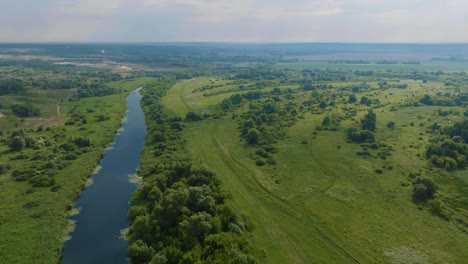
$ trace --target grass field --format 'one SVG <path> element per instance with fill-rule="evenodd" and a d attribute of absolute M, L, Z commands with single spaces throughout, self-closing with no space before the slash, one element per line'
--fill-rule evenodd
<path fill-rule="evenodd" d="M 5 116 L 0 119 L 0 125 L 3 131 L 8 131 L 13 129 L 28 128 L 36 127 L 40 125 L 49 126 L 62 122 L 63 118 L 59 114 L 59 110 L 63 113 L 67 112 L 63 105 L 58 108 L 62 101 L 65 100 L 72 95 L 75 91 L 74 89 L 64 90 L 51 90 L 33 89 L 26 95 L 8 95 L 0 96 L 0 105 L 2 105 L 0 112 Z M 10 107 L 15 104 L 19 104 L 21 103 L 29 103 L 38 106 L 40 109 L 41 114 L 39 117 L 35 118 L 20 119 L 12 116 Z"/>
<path fill-rule="evenodd" d="M 397 71 L 429 71 L 427 72 L 438 71 L 455 72 L 468 71 L 468 62 L 435 61 L 427 60 L 421 61 L 421 64 L 363 64 L 341 63 L 328 63 L 328 61 L 314 60 L 304 60 L 302 61 L 277 63 L 276 68 L 305 69 L 309 69 L 313 68 L 320 69 L 331 69 L 354 70 L 358 70 L 367 71 L 371 70 L 378 71 L 392 70 Z"/>
<path fill-rule="evenodd" d="M 126 110 L 125 99 L 128 92 L 154 80 L 152 79 L 137 79 L 132 81 L 111 83 L 114 87 L 123 89 L 122 93 L 109 96 L 85 98 L 75 101 L 64 100 L 61 104 L 60 122 L 56 122 L 50 128 L 39 131 L 28 129 L 28 133 L 35 138 L 55 142 L 51 147 L 42 147 L 40 153 L 50 155 L 54 161 L 58 156 L 56 146 L 77 136 L 89 137 L 93 141 L 93 146 L 89 151 L 82 154 L 68 166 L 55 176 L 56 186 L 60 186 L 58 191 L 51 191 L 51 187 L 32 187 L 28 182 L 16 182 L 8 173 L 0 175 L 0 263 L 57 263 L 60 257 L 64 240 L 67 236 L 70 226 L 66 217 L 68 212 L 73 208 L 73 201 L 78 197 L 85 186 L 88 176 L 92 174 L 103 153 L 103 149 L 111 142 Z M 54 118 L 56 109 L 55 100 L 65 95 L 58 91 L 54 95 L 53 91 L 47 91 L 54 96 L 49 100 L 40 96 L 31 98 L 40 108 L 43 113 L 43 118 Z M 10 158 L 17 153 L 11 153 L 3 140 L 0 149 L 0 163 L 6 163 L 12 166 L 11 171 L 25 167 L 36 162 L 29 159 L 11 161 Z M 70 119 L 69 109 L 84 115 L 88 121 L 86 124 L 64 125 L 64 122 Z M 38 151 L 34 149 L 25 149 L 21 153 L 30 157 L 35 155 Z M 98 122 L 95 117 L 98 113 L 108 117 L 108 121 Z M 23 124 L 32 123 L 31 119 L 26 119 Z M 45 123 L 44 127 L 49 127 L 50 123 Z"/>
<path fill-rule="evenodd" d="M 447 174 L 428 170 L 426 161 L 419 156 L 424 154 L 424 147 L 430 137 L 426 133 L 426 126 L 435 121 L 442 123 L 451 121 L 435 114 L 440 107 L 424 107 L 412 108 L 399 106 L 415 97 L 421 96 L 431 88 L 436 92 L 440 84 L 429 83 L 422 87 L 420 82 L 408 81 L 408 90 L 390 89 L 376 93 L 370 92 L 359 94 L 379 99 L 383 106 L 375 110 L 377 114 L 377 140 L 394 148 L 391 156 L 385 160 L 373 157 L 363 158 L 355 154 L 362 148 L 356 143 L 347 143 L 344 130 L 353 121 L 343 120 L 338 131 L 321 131 L 314 135 L 315 129 L 326 115 L 339 116 L 344 114 L 339 105 L 331 107 L 319 114 L 307 113 L 292 126 L 286 129 L 286 137 L 275 145 L 279 151 L 275 158 L 279 164 L 260 167 L 256 165 L 251 156 L 255 149 L 246 145 L 239 137 L 238 123 L 230 114 L 217 119 L 212 119 L 186 124 L 185 135 L 188 150 L 196 161 L 207 165 L 218 172 L 223 182 L 223 187 L 232 193 L 235 206 L 242 212 L 251 217 L 256 227 L 252 239 L 263 253 L 263 261 L 269 263 L 463 263 L 468 257 L 466 249 L 468 238 L 454 223 L 446 221 L 415 205 L 411 200 L 412 187 L 401 183 L 409 183 L 408 173 L 421 171 L 434 174 L 435 179 L 442 184 L 441 175 L 446 175 L 444 180 L 452 185 L 457 178 L 467 180 L 466 173 L 459 172 Z M 194 78 L 176 84 L 164 99 L 165 106 L 174 114 L 184 117 L 187 112 L 209 113 L 215 111 L 213 107 L 227 95 L 202 96 L 203 92 L 195 90 L 217 78 Z M 357 120 L 365 114 L 366 108 L 356 104 Z M 293 100 L 298 103 L 303 98 L 309 97 L 308 92 L 299 92 Z M 392 131 L 385 126 L 390 121 L 396 122 L 396 128 Z M 375 169 L 383 169 L 383 174 L 374 173 Z M 233 113 L 240 114 L 244 109 L 240 108 Z M 392 106 L 398 106 L 396 110 L 389 111 Z M 443 188 L 442 192 L 451 190 Z M 461 117 L 453 116 L 454 120 Z"/>

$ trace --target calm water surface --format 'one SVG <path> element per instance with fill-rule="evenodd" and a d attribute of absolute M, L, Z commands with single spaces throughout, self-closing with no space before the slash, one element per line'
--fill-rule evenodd
<path fill-rule="evenodd" d="M 81 209 L 80 214 L 69 218 L 76 221 L 76 229 L 71 234 L 71 239 L 65 243 L 62 264 L 101 264 L 110 263 L 114 264 L 127 263 L 126 254 L 128 242 L 120 238 L 122 229 L 128 228 L 127 213 L 131 196 L 138 186 L 129 182 L 129 175 L 135 174 L 140 162 L 140 156 L 144 143 L 146 128 L 144 114 L 140 106 L 141 94 L 135 90 L 127 98 L 127 110 L 126 117 L 127 121 L 122 126 L 121 132 L 116 135 L 111 150 L 106 151 L 104 158 L 100 162 L 101 169 L 98 174 L 92 176 L 93 184 L 85 190 L 80 198 L 75 201 L 75 207 Z"/>

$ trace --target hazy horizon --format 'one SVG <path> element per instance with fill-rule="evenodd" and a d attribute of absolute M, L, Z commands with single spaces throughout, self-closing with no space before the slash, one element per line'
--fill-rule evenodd
<path fill-rule="evenodd" d="M 257 45 L 296 44 L 333 44 L 356 45 L 425 45 L 468 45 L 468 41 L 464 42 L 357 42 L 333 42 L 329 41 L 303 42 L 266 42 L 268 41 L 263 42 L 259 41 L 255 42 L 244 42 L 224 41 L 226 42 L 218 41 L 36 41 L 32 40 L 30 41 L 0 41 L 0 44 L 112 44 L 117 45 L 121 44 L 130 45 L 160 45 L 167 44 L 212 44 L 227 45 L 231 44 L 236 45 Z"/>
<path fill-rule="evenodd" d="M 103 0 L 99 1 L 83 0 L 19 0 L 0 3 L 0 42 L 5 43 L 32 42 L 57 42 L 61 43 L 80 42 L 107 43 L 172 43 L 176 42 L 217 43 L 400 43 L 430 44 L 447 43 L 468 43 L 468 36 L 464 33 L 468 25 L 468 7 L 463 0 L 424 0 L 393 1 L 357 0 L 352 2 L 341 0 L 292 0 L 287 2 L 276 0 L 239 0 L 234 2 L 226 0 L 211 1 L 205 0 Z"/>

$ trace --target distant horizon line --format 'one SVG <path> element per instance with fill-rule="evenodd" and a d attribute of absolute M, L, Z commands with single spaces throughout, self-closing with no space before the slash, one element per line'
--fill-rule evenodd
<path fill-rule="evenodd" d="M 254 45 L 277 44 L 355 44 L 357 45 L 362 44 L 385 45 L 468 45 L 468 42 L 336 42 L 328 41 L 320 42 L 322 41 L 312 42 L 244 42 L 203 41 L 132 41 L 134 42 L 126 41 L 60 41 L 0 41 L 0 45 L 7 44 L 72 44 L 70 45 L 79 44 L 224 44 L 247 45 Z"/>

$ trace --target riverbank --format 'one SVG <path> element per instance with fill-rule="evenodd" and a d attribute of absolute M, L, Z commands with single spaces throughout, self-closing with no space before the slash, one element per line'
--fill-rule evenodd
<path fill-rule="evenodd" d="M 73 207 L 73 202 L 82 192 L 86 185 L 88 178 L 92 173 L 103 155 L 103 149 L 112 142 L 126 109 L 125 98 L 130 91 L 152 81 L 148 78 L 111 83 L 119 89 L 121 93 L 109 96 L 85 98 L 78 101 L 64 102 L 65 109 L 75 109 L 74 113 L 79 112 L 85 121 L 74 124 L 64 125 L 66 121 L 53 127 L 34 130 L 27 130 L 27 134 L 41 143 L 37 149 L 31 148 L 24 149 L 20 152 L 10 152 L 6 143 L 7 135 L 0 136 L 0 164 L 6 164 L 10 167 L 6 172 L 0 175 L 0 246 L 1 263 L 57 263 L 61 257 L 64 238 L 67 233 L 69 225 L 67 214 Z M 16 181 L 10 173 L 33 166 L 42 166 L 49 161 L 53 161 L 54 168 L 47 171 L 55 171 L 53 186 L 36 187 L 25 181 Z M 70 160 L 62 159 L 67 154 L 60 154 L 68 152 L 62 148 L 70 145 L 72 138 L 81 137 L 89 138 L 93 144 L 89 147 L 81 148 L 74 147 L 76 155 L 69 155 Z M 73 113 L 68 112 L 61 112 L 65 120 L 71 121 Z M 97 115 L 104 116 L 106 120 L 100 122 Z"/>
<path fill-rule="evenodd" d="M 122 127 L 118 129 L 111 149 L 106 152 L 99 165 L 100 170 L 90 178 L 93 184 L 83 192 L 79 199 L 75 200 L 75 206 L 79 209 L 79 213 L 70 217 L 70 221 L 76 222 L 76 228 L 71 234 L 71 239 L 65 243 L 62 263 L 103 263 L 107 262 L 118 263 L 126 263 L 126 256 L 127 242 L 120 238 L 121 232 L 128 227 L 127 213 L 131 196 L 138 186 L 131 182 L 131 175 L 134 175 L 140 162 L 140 155 L 145 140 L 146 128 L 144 115 L 140 105 L 141 95 L 137 89 L 127 97 L 127 110 Z"/>
<path fill-rule="evenodd" d="M 186 123 L 178 116 L 169 116 L 161 99 L 175 83 L 175 79 L 161 78 L 156 85 L 144 89 L 145 98 L 142 102 L 148 124 L 148 135 L 142 157 L 141 167 L 138 173 L 143 179 L 142 185 L 133 195 L 128 216 L 132 223 L 128 235 L 129 240 L 128 257 L 132 263 L 193 263 L 231 263 L 233 259 L 239 262 L 252 264 L 257 262 L 258 253 L 250 242 L 249 237 L 254 228 L 248 217 L 235 210 L 232 206 L 229 193 L 224 190 L 216 172 L 209 168 L 209 163 L 201 164 L 187 157 L 186 143 L 182 137 Z"/>

